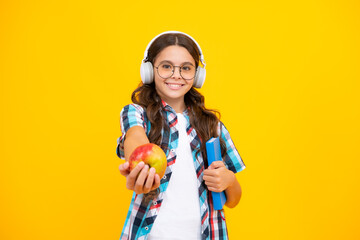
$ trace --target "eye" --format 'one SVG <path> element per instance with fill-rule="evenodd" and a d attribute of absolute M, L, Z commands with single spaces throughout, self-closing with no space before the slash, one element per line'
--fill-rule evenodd
<path fill-rule="evenodd" d="M 162 63 L 161 68 L 166 69 L 172 69 L 172 66 L 169 64 L 163 64 Z"/>
<path fill-rule="evenodd" d="M 181 68 L 183 71 L 191 71 L 193 68 L 194 67 L 190 65 L 186 65 Z"/>

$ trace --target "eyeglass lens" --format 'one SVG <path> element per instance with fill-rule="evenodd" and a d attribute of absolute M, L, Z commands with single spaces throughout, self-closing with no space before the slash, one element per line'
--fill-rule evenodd
<path fill-rule="evenodd" d="M 179 67 L 180 74 L 182 78 L 186 80 L 190 80 L 194 78 L 195 76 L 196 70 L 194 66 L 190 64 L 185 64 L 181 66 L 174 66 L 171 64 L 167 62 L 163 62 L 165 63 L 161 63 L 157 68 L 158 73 L 160 77 L 165 78 L 169 78 L 173 75 L 175 71 L 175 67 Z"/>

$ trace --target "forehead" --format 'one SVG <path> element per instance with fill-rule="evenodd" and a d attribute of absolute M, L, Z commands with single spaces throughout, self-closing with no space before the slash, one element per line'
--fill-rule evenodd
<path fill-rule="evenodd" d="M 195 65 L 195 62 L 193 58 L 186 48 L 180 46 L 174 45 L 173 46 L 169 46 L 165 48 L 156 56 L 155 63 L 158 63 L 162 61 L 169 61 L 175 64 L 181 64 L 185 62 L 189 62 Z"/>

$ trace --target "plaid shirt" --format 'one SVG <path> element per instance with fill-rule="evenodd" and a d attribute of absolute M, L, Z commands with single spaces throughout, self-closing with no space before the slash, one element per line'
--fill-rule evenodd
<path fill-rule="evenodd" d="M 176 152 L 178 144 L 178 131 L 175 127 L 177 123 L 177 116 L 175 111 L 163 101 L 163 112 L 167 119 L 167 122 L 170 128 L 169 132 L 162 130 L 162 138 L 160 146 L 166 154 L 167 158 L 167 168 L 164 176 L 161 180 L 160 188 L 160 194 L 151 202 L 146 205 L 143 201 L 143 194 L 137 194 L 134 192 L 120 239 L 121 240 L 146 239 L 158 214 L 169 182 L 171 178 L 172 168 L 176 160 Z M 204 163 L 202 154 L 195 154 L 200 147 L 200 140 L 194 128 L 190 124 L 186 109 L 183 113 L 187 120 L 187 133 L 190 139 L 190 144 L 197 176 L 198 182 L 201 217 L 201 236 L 203 240 L 214 239 L 228 239 L 224 210 L 214 210 L 211 198 L 203 180 Z M 121 112 L 120 116 L 122 135 L 118 140 L 117 155 L 124 160 L 124 142 L 127 131 L 134 126 L 142 126 L 147 134 L 150 132 L 150 121 L 147 120 L 146 111 L 140 106 L 135 104 L 131 104 L 124 107 Z M 227 150 L 225 155 L 223 156 L 223 160 L 227 168 L 235 173 L 243 170 L 245 166 L 230 137 L 229 133 L 221 121 L 218 128 L 221 138 L 225 141 Z"/>

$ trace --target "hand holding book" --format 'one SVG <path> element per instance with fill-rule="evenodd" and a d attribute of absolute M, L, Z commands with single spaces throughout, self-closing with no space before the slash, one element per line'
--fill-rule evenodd
<path fill-rule="evenodd" d="M 215 161 L 207 168 L 206 173 L 206 178 L 204 179 L 207 186 L 210 191 L 215 192 L 222 192 L 226 190 L 234 181 L 235 176 L 231 171 L 226 168 L 225 164 L 221 161 Z"/>
<path fill-rule="evenodd" d="M 213 202 L 215 210 L 221 210 L 226 201 L 226 196 L 224 190 L 227 188 L 226 183 L 222 182 L 223 171 L 227 170 L 223 162 L 222 161 L 220 143 L 219 138 L 212 138 L 206 143 L 207 157 L 209 168 L 204 171 L 204 179 L 205 183 L 208 187 L 211 192 Z"/>

